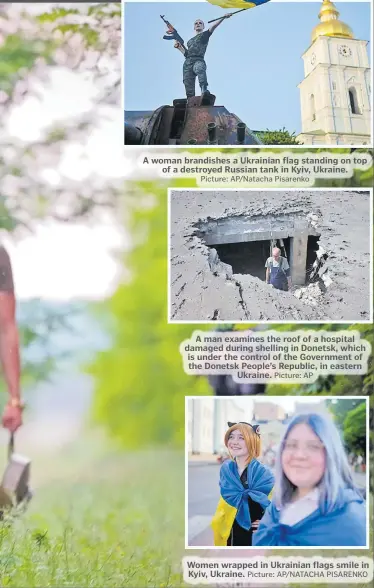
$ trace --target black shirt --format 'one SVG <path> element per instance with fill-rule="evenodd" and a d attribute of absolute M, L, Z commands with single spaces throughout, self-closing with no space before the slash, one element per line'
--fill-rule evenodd
<path fill-rule="evenodd" d="M 8 254 L 4 247 L 0 245 L 0 291 L 14 293 L 14 287 L 12 271 L 10 259 Z"/>
<path fill-rule="evenodd" d="M 252 540 L 253 530 L 251 529 L 248 531 L 244 529 L 235 520 L 229 537 L 227 543 L 228 546 L 252 546 Z M 248 500 L 250 516 L 252 522 L 259 520 L 263 517 L 265 510 L 260 504 L 254 501 L 248 496 Z M 246 467 L 240 477 L 243 487 L 247 489 L 248 485 L 247 476 L 248 472 L 248 468 Z"/>

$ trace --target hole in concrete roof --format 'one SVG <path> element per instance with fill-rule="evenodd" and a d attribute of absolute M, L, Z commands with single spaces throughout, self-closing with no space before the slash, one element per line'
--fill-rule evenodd
<path fill-rule="evenodd" d="M 309 221 L 308 217 L 298 214 L 277 215 L 248 217 L 244 216 L 235 216 L 217 219 L 209 219 L 204 222 L 197 222 L 195 235 L 201 238 L 206 245 L 213 251 L 210 260 L 215 259 L 211 268 L 214 273 L 225 272 L 228 279 L 234 274 L 249 274 L 265 281 L 265 262 L 272 254 L 272 248 L 276 246 L 280 248 L 282 256 L 286 258 L 290 266 L 293 285 L 300 286 L 320 280 L 320 270 L 327 256 L 319 244 L 320 235 Z"/>
<path fill-rule="evenodd" d="M 266 241 L 257 241 L 242 243 L 232 243 L 214 246 L 221 261 L 231 266 L 233 274 L 249 274 L 265 281 L 265 265 L 266 261 L 271 254 L 271 241 Z M 282 248 L 282 255 L 285 256 L 285 250 L 287 258 L 289 260 L 290 242 L 290 237 L 284 240 L 285 249 Z"/>

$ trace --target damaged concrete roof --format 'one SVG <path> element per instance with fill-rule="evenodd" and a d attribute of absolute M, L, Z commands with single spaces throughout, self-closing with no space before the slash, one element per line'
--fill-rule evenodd
<path fill-rule="evenodd" d="M 211 320 L 248 321 L 355 321 L 366 321 L 370 319 L 370 193 L 354 191 L 201 191 L 172 191 L 170 198 L 170 320 L 207 321 Z M 214 276 L 208 264 L 211 250 L 198 235 L 196 223 L 238 215 L 282 215 L 291 213 L 297 215 L 314 215 L 316 228 L 320 234 L 320 243 L 329 256 L 326 262 L 330 285 L 314 307 L 290 293 L 272 289 L 263 281 L 249 274 L 233 274 L 230 280 L 223 271 Z"/>

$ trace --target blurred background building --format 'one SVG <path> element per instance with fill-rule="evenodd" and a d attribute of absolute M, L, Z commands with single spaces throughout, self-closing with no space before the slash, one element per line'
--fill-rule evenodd
<path fill-rule="evenodd" d="M 341 414 L 345 417 L 348 410 L 354 407 L 348 404 L 345 409 L 343 404 L 350 401 L 339 399 L 326 400 L 316 397 L 295 398 L 285 397 L 274 397 L 267 399 L 262 396 L 261 398 L 239 397 L 208 397 L 188 398 L 187 403 L 187 449 L 190 457 L 202 455 L 207 456 L 221 455 L 227 451 L 224 445 L 224 437 L 228 427 L 228 421 L 235 422 L 243 421 L 260 425 L 262 445 L 262 459 L 271 465 L 274 461 L 277 448 L 289 422 L 296 414 L 318 413 L 335 420 L 337 426 L 343 434 L 343 419 L 337 420 L 337 414 Z"/>
<path fill-rule="evenodd" d="M 254 401 L 254 418 L 257 423 L 266 423 L 270 421 L 282 421 L 286 418 L 286 413 L 285 409 L 281 406 L 277 404 L 270 402 Z"/>
<path fill-rule="evenodd" d="M 213 397 L 201 397 L 196 399 L 188 399 L 187 404 L 187 436 L 188 452 L 192 454 L 208 453 L 215 454 L 219 453 L 224 446 L 224 436 L 228 427 L 227 422 L 230 421 L 234 422 L 243 421 L 251 422 L 253 415 L 253 410 L 246 410 L 238 405 L 234 398 L 221 398 L 218 403 Z"/>

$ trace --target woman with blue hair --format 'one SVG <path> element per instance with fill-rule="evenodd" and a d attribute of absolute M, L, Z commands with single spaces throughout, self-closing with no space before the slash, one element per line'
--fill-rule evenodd
<path fill-rule="evenodd" d="M 339 433 L 333 421 L 318 414 L 297 415 L 288 426 L 279 448 L 275 474 L 275 482 L 272 501 L 253 536 L 253 546 L 355 546 L 366 547 L 366 504 L 355 485 Z"/>

